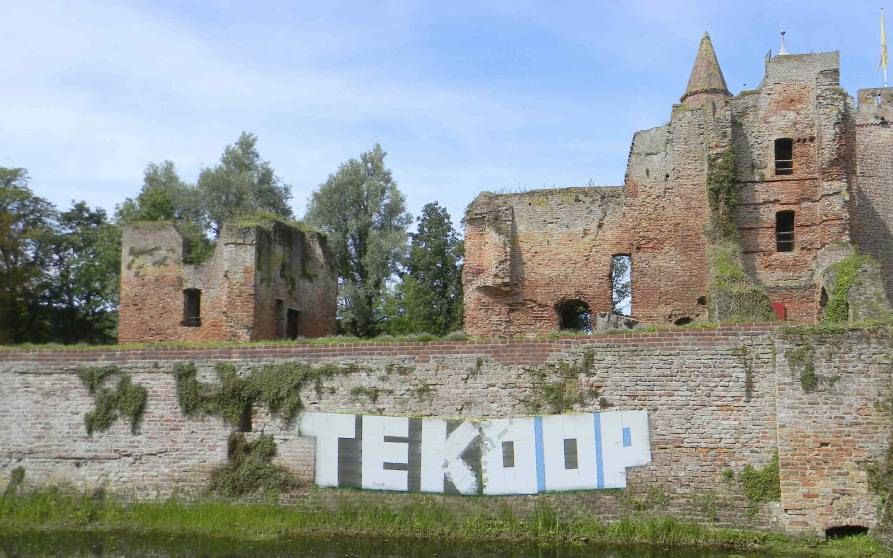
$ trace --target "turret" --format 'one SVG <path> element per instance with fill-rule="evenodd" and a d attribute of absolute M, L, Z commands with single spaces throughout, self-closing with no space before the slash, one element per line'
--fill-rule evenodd
<path fill-rule="evenodd" d="M 706 100 L 723 99 L 732 96 L 729 92 L 717 59 L 709 34 L 705 32 L 701 40 L 690 78 L 685 92 L 679 101 L 688 106 L 700 105 Z"/>

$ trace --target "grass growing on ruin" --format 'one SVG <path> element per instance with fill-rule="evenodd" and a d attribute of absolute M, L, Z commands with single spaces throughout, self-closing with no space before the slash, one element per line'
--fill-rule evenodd
<path fill-rule="evenodd" d="M 774 555 L 809 556 L 886 556 L 880 544 L 865 536 L 830 542 L 786 537 L 780 534 L 710 527 L 659 517 L 628 518 L 612 523 L 605 523 L 590 517 L 564 520 L 550 507 L 541 504 L 528 516 L 518 516 L 507 507 L 497 512 L 476 512 L 456 514 L 434 497 L 418 496 L 399 508 L 357 503 L 330 509 L 287 507 L 269 503 L 244 504 L 224 501 L 185 502 L 174 500 L 151 502 L 124 502 L 100 493 L 83 493 L 47 488 L 19 496 L 0 499 L 0 534 L 62 531 L 101 532 L 205 536 L 244 541 L 265 541 L 295 537 L 352 536 L 475 542 L 506 540 L 550 544 L 646 544 L 667 547 L 702 547 L 725 548 Z"/>

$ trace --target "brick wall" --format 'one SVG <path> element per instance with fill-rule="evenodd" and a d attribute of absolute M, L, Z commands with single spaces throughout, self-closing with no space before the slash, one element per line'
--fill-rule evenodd
<path fill-rule="evenodd" d="M 584 394 L 594 387 L 612 410 L 648 410 L 653 463 L 629 470 L 629 488 L 622 494 L 606 492 L 502 498 L 498 501 L 524 509 L 540 498 L 612 519 L 623 513 L 633 497 L 645 502 L 648 491 L 665 491 L 670 501 L 655 511 L 700 520 L 732 524 L 817 532 L 838 524 L 874 525 L 876 498 L 867 493 L 863 463 L 885 451 L 890 424 L 876 404 L 889 394 L 890 332 L 854 332 L 829 338 L 779 336 L 770 326 L 739 326 L 716 329 L 602 336 L 589 339 L 524 342 L 445 342 L 345 345 L 258 345 L 211 349 L 0 351 L 0 421 L 9 427 L 0 430 L 0 478 L 6 479 L 13 466 L 25 466 L 30 482 L 69 482 L 78 486 L 102 484 L 151 496 L 205 485 L 210 468 L 225 461 L 228 428 L 218 417 L 186 418 L 178 410 L 172 369 L 176 362 L 196 362 L 202 381 L 213 381 L 213 365 L 233 361 L 242 371 L 265 362 L 290 361 L 356 363 L 358 371 L 326 380 L 318 395 L 312 386 L 303 394 L 306 408 L 313 411 L 420 416 L 489 418 L 532 414 L 524 400 L 538 396 L 531 372 L 548 363 L 576 360 L 591 350 L 595 367 L 577 378 L 578 387 Z M 94 404 L 74 373 L 79 365 L 118 364 L 149 390 L 148 404 L 139 435 L 132 435 L 123 420 L 89 439 L 82 417 Z M 754 516 L 737 480 L 728 480 L 726 470 L 739 474 L 747 464 L 762 468 L 778 452 L 782 463 L 782 503 L 757 506 Z M 254 430 L 275 434 L 282 462 L 306 477 L 312 476 L 313 443 L 262 409 L 255 409 Z M 806 394 L 785 356 L 793 346 L 815 346 L 818 376 L 839 379 Z M 402 497 L 334 492 L 332 498 L 353 497 L 398 502 Z M 588 395 L 574 410 L 597 411 L 600 401 Z M 331 493 L 316 491 L 295 501 L 307 505 Z M 478 505 L 443 496 L 462 509 Z"/>

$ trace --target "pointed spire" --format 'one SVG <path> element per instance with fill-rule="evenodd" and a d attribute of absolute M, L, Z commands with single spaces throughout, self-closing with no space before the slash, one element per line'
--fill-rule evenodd
<path fill-rule="evenodd" d="M 717 59 L 709 34 L 705 33 L 700 43 L 690 78 L 685 92 L 679 102 L 684 102 L 692 96 L 700 94 L 717 94 L 725 96 L 732 96 L 729 92 Z"/>

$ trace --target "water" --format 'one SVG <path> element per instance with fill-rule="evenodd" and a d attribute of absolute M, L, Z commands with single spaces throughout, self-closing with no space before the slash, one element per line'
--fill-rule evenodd
<path fill-rule="evenodd" d="M 246 542 L 196 537 L 145 535 L 86 534 L 77 532 L 55 533 L 49 534 L 36 533 L 12 536 L 0 536 L 0 556 L 12 558 L 51 557 L 132 557 L 139 558 L 158 557 L 257 558 L 261 557 L 366 558 L 416 557 L 459 558 L 495 557 L 500 558 L 671 558 L 724 558 L 749 556 L 744 554 L 712 550 L 688 549 L 665 549 L 650 547 L 610 547 L 587 545 L 548 547 L 528 546 L 509 543 L 487 544 L 461 544 L 424 541 L 354 539 L 342 538 L 281 540 L 269 542 Z"/>

